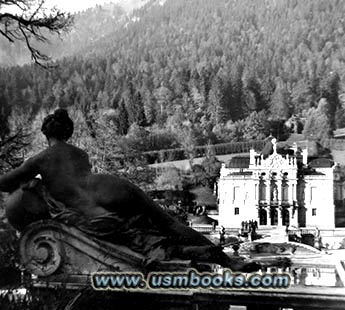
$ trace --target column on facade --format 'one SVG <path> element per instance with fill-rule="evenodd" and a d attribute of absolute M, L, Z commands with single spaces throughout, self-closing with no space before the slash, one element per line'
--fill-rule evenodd
<path fill-rule="evenodd" d="M 266 183 L 266 199 L 267 205 L 266 209 L 267 219 L 267 225 L 271 226 L 271 221 L 270 206 L 271 196 L 270 198 L 271 192 L 271 181 L 269 177 L 267 177 L 265 181 Z"/>
<path fill-rule="evenodd" d="M 298 211 L 296 208 L 295 213 L 294 215 L 293 212 L 294 207 L 292 206 L 290 206 L 289 211 L 289 222 L 290 224 L 288 225 L 298 227 Z"/>
<path fill-rule="evenodd" d="M 254 185 L 255 194 L 254 192 L 255 197 L 254 195 L 255 199 L 255 203 L 258 203 L 260 197 L 259 196 L 260 186 L 260 182 L 259 180 L 255 180 Z"/>
<path fill-rule="evenodd" d="M 279 205 L 281 204 L 282 198 L 282 181 L 281 179 L 277 179 L 276 183 L 277 189 L 277 200 Z"/>
<path fill-rule="evenodd" d="M 277 225 L 280 226 L 282 226 L 283 222 L 282 224 L 282 211 L 279 205 L 277 208 L 277 215 L 278 221 Z"/>
<path fill-rule="evenodd" d="M 271 209 L 270 205 L 268 205 L 266 210 L 267 218 L 267 225 L 270 226 L 271 226 L 271 212 L 270 207 Z"/>
<path fill-rule="evenodd" d="M 297 182 L 298 181 L 294 180 L 292 182 L 292 200 L 290 210 L 290 225 L 298 227 L 299 225 L 298 208 L 298 195 Z M 296 205 L 296 209 L 295 207 Z"/>
<path fill-rule="evenodd" d="M 288 187 L 288 196 L 287 198 L 289 205 L 292 205 L 293 201 L 293 189 L 294 191 L 293 187 L 294 188 L 293 184 L 290 180 L 286 180 L 286 183 Z"/>
<path fill-rule="evenodd" d="M 293 226 L 297 227 L 299 226 L 298 223 L 298 211 L 296 208 L 294 216 L 292 213 L 293 211 L 293 207 L 291 207 L 290 210 L 290 225 Z"/>
<path fill-rule="evenodd" d="M 293 225 L 292 221 L 293 221 L 292 215 L 293 209 L 294 208 L 290 205 L 288 210 L 289 212 L 289 225 Z"/>
<path fill-rule="evenodd" d="M 289 221 L 290 225 L 295 225 L 294 220 L 294 219 L 297 215 L 297 209 L 295 215 L 293 214 L 294 210 L 294 200 L 296 200 L 296 186 L 297 184 L 295 180 L 289 180 L 289 189 L 288 193 L 289 213 Z"/>
<path fill-rule="evenodd" d="M 278 226 L 282 226 L 283 223 L 282 218 L 282 212 L 281 208 L 282 198 L 282 181 L 281 179 L 277 179 L 276 183 L 277 187 L 277 200 L 278 204 L 277 209 L 278 223 L 277 221 Z"/>
<path fill-rule="evenodd" d="M 289 222 L 291 226 L 298 226 L 298 211 L 296 208 L 294 211 L 294 201 L 298 200 L 297 199 L 297 181 L 295 180 L 291 180 L 289 185 L 290 185 L 288 196 L 289 208 Z"/>
<path fill-rule="evenodd" d="M 270 198 L 271 190 L 271 182 L 270 178 L 266 178 L 265 180 L 266 188 L 266 200 L 268 203 L 269 204 L 270 204 L 271 196 Z"/>
<path fill-rule="evenodd" d="M 297 186 L 297 182 L 295 180 L 291 180 L 289 185 L 290 189 L 289 194 L 289 204 L 292 205 L 294 200 L 296 200 L 297 192 L 296 194 Z"/>
<path fill-rule="evenodd" d="M 304 196 L 300 197 L 303 201 L 302 200 L 303 206 L 303 212 L 305 220 L 305 221 L 303 224 L 307 227 L 309 224 L 310 226 L 310 215 L 312 211 L 311 210 L 311 185 L 309 180 L 305 182 L 304 189 Z M 302 196 L 302 191 L 301 194 Z"/>

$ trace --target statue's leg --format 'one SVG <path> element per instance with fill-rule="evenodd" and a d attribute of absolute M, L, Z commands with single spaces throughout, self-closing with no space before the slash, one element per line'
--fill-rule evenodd
<path fill-rule="evenodd" d="M 142 215 L 148 218 L 162 231 L 163 235 L 174 236 L 179 238 L 183 244 L 196 245 L 202 246 L 207 245 L 212 245 L 212 242 L 200 233 L 193 229 L 182 223 L 175 217 L 171 215 L 160 207 L 145 193 L 138 187 L 126 180 L 110 175 L 98 174 L 100 175 L 91 175 L 88 181 L 89 192 L 92 192 L 93 198 L 97 205 L 111 212 L 115 212 L 124 216 L 133 217 L 138 215 Z"/>
<path fill-rule="evenodd" d="M 5 200 L 5 208 L 6 216 L 9 222 L 16 230 L 21 231 L 28 225 L 36 221 L 49 218 L 48 209 L 42 197 L 38 196 L 40 195 L 34 191 L 24 190 L 20 188 L 15 191 L 8 196 Z"/>

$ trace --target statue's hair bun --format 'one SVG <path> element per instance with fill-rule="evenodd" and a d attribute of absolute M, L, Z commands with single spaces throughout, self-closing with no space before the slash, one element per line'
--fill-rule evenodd
<path fill-rule="evenodd" d="M 70 119 L 68 114 L 67 110 L 59 108 L 60 109 L 55 110 L 54 114 L 54 118 L 58 121 L 62 121 L 62 122 L 67 120 Z"/>
<path fill-rule="evenodd" d="M 73 122 L 68 115 L 67 110 L 60 108 L 53 113 L 47 116 L 43 121 L 41 130 L 48 138 L 52 138 L 52 137 L 56 138 L 60 140 L 66 140 L 66 141 L 70 138 L 73 133 L 74 127 Z"/>

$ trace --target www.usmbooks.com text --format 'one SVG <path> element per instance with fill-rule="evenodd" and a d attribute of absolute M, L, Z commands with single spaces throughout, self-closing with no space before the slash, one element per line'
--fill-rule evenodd
<path fill-rule="evenodd" d="M 151 272 L 146 277 L 140 273 L 108 272 L 110 273 L 94 273 L 91 278 L 92 286 L 95 290 L 135 290 L 150 289 L 154 290 L 163 289 L 223 289 L 286 289 L 290 287 L 291 278 L 289 274 L 283 273 L 274 273 L 270 274 L 266 273 L 261 274 L 257 273 L 248 274 L 234 273 L 230 270 L 225 270 L 221 273 L 200 273 L 193 269 L 186 272 L 165 272 Z"/>

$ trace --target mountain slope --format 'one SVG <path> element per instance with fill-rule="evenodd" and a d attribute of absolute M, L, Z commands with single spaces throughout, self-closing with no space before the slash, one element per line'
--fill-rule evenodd
<path fill-rule="evenodd" d="M 345 91 L 345 2 L 322 0 L 216 0 L 169 0 L 165 1 L 151 0 L 130 15 L 121 15 L 113 21 L 109 14 L 109 27 L 103 25 L 89 37 L 94 38 L 90 44 L 69 44 L 79 48 L 72 50 L 73 57 L 57 61 L 58 68 L 49 73 L 28 66 L 23 69 L 17 68 L 0 71 L 0 88 L 10 105 L 30 108 L 35 111 L 60 105 L 83 111 L 92 135 L 96 135 L 94 125 L 98 111 L 110 110 L 111 125 L 106 128 L 114 131 L 114 135 L 138 134 L 143 127 L 158 131 L 168 128 L 171 132 L 159 132 L 159 143 L 167 147 L 182 145 L 192 155 L 194 146 L 205 143 L 260 139 L 269 134 L 274 123 L 280 136 L 286 129 L 282 124 L 294 114 L 307 121 L 308 135 L 317 140 L 321 139 L 319 129 L 322 125 L 324 136 L 329 136 L 333 129 L 345 126 L 345 111 L 339 100 L 339 94 Z M 137 142 L 132 145 L 145 149 L 150 145 Z M 82 29 L 87 29 L 92 16 L 81 21 L 86 23 Z M 103 9 L 99 9 L 99 14 L 103 14 Z"/>

